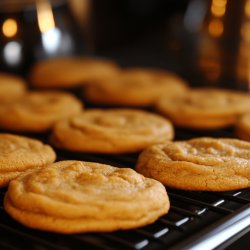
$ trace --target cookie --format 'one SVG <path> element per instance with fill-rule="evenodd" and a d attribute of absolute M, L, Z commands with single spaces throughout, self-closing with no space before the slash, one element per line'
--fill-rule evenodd
<path fill-rule="evenodd" d="M 154 145 L 144 150 L 139 157 L 136 167 L 137 171 L 145 176 L 153 178 L 161 182 L 166 186 L 178 189 L 202 191 L 224 191 L 233 190 L 250 187 L 250 143 L 235 139 L 228 139 L 224 138 L 220 139 L 202 137 L 184 141 L 167 142 L 163 144 Z"/>
<path fill-rule="evenodd" d="M 41 170 L 32 171 L 21 176 L 11 182 L 4 200 L 4 208 L 13 218 L 24 225 L 32 228 L 55 232 L 64 233 L 95 232 L 105 232 L 123 229 L 130 229 L 139 227 L 153 222 L 162 215 L 168 212 L 169 208 L 169 200 L 165 189 L 163 185 L 157 181 L 144 177 L 133 170 L 128 168 L 117 168 L 107 165 L 96 163 L 73 161 L 64 161 L 51 164 Z"/>
<path fill-rule="evenodd" d="M 169 97 L 169 96 L 160 99 L 155 106 L 156 110 L 171 120 L 176 126 L 195 129 L 217 129 L 232 126 L 237 121 L 239 116 L 248 111 L 250 106 L 250 97 L 247 93 L 225 90 L 219 89 L 200 88 L 194 89 L 180 95 L 173 96 Z"/>
<path fill-rule="evenodd" d="M 151 106 L 160 96 L 170 94 L 182 92 L 187 89 L 187 83 L 182 79 L 176 75 L 172 73 L 166 71 L 160 70 L 146 69 L 140 68 L 122 70 L 119 74 L 114 74 L 109 77 L 100 79 L 99 81 L 94 84 L 84 86 L 83 93 L 85 99 L 92 103 L 97 104 L 113 105 L 124 106 L 131 106 L 140 107 Z"/>
<path fill-rule="evenodd" d="M 27 90 L 25 81 L 21 78 L 17 76 L 5 73 L 0 73 L 0 102 L 4 101 L 11 101 L 16 99 L 20 97 L 25 94 Z"/>
<path fill-rule="evenodd" d="M 102 59 L 89 58 L 81 57 L 68 57 L 66 58 L 56 58 L 42 61 L 38 63 L 31 69 L 30 76 L 30 81 L 32 86 L 42 88 L 73 88 L 93 81 L 94 80 L 110 75 L 114 74 L 119 70 L 118 66 L 114 63 L 110 61 Z"/>
<path fill-rule="evenodd" d="M 2 187 L 8 185 L 9 181 L 15 178 L 28 169 L 32 169 L 36 168 L 41 167 L 47 164 L 55 161 L 56 155 L 52 148 L 48 145 L 46 145 L 41 142 L 37 140 L 21 136 L 14 135 L 2 133 L 0 135 L 0 186 Z"/>
<path fill-rule="evenodd" d="M 140 151 L 150 145 L 164 142 L 173 138 L 174 132 L 172 124 L 166 119 L 154 114 L 140 110 L 120 109 L 110 109 L 108 110 L 95 109 L 89 110 L 63 121 L 56 123 L 52 131 L 51 142 L 55 147 L 66 149 L 73 151 L 95 153 L 128 153 Z"/>
<path fill-rule="evenodd" d="M 236 135 L 241 139 L 248 141 L 250 141 L 250 113 L 245 113 L 247 114 L 242 115 L 236 123 L 235 126 Z"/>
<path fill-rule="evenodd" d="M 82 103 L 72 95 L 68 93 L 64 92 L 54 91 L 46 92 L 30 92 L 26 95 L 15 102 L 8 103 L 0 106 L 0 127 L 9 131 L 32 132 L 45 132 L 51 129 L 55 122 L 59 120 L 64 119 L 70 116 L 78 113 L 82 111 Z"/>

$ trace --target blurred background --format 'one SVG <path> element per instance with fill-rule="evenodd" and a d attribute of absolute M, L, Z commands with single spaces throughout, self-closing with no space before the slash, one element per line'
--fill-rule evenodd
<path fill-rule="evenodd" d="M 125 67 L 132 66 L 157 67 L 174 71 L 189 80 L 192 85 L 205 86 L 212 86 L 248 90 L 250 85 L 250 0 L 233 1 L 225 0 L 185 0 L 181 1 L 169 0 L 82 0 L 0 0 L 0 52 L 1 56 L 0 63 L 0 70 L 7 71 L 23 75 L 27 74 L 30 67 L 37 61 L 53 57 L 72 55 L 83 55 L 110 58 Z"/>
<path fill-rule="evenodd" d="M 158 0 L 21 0 L 0 0 L 0 70 L 26 76 L 30 68 L 35 62 L 53 57 L 69 56 L 73 55 L 82 56 L 104 57 L 115 61 L 124 67 L 136 66 L 161 68 L 173 71 L 184 77 L 194 86 L 211 86 L 244 90 L 249 92 L 250 84 L 250 0 Z M 237 242 L 227 249 L 243 249 Z M 246 247 L 248 239 L 249 235 L 244 237 Z"/>

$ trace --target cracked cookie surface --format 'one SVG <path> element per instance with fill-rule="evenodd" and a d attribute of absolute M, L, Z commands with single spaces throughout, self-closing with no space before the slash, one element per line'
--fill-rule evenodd
<path fill-rule="evenodd" d="M 164 144 L 151 146 L 143 151 L 139 157 L 136 168 L 138 172 L 144 175 L 158 180 L 167 186 L 179 189 L 189 190 L 212 191 L 223 191 L 232 190 L 250 187 L 250 143 L 235 139 L 205 138 L 197 138 L 185 141 L 168 142 Z"/>
<path fill-rule="evenodd" d="M 81 112 L 83 108 L 82 103 L 74 96 L 72 94 L 60 91 L 54 91 L 34 92 L 36 91 L 26 94 L 25 96 L 14 102 L 8 103 L 0 106 L 0 127 L 9 130 L 13 131 L 30 132 L 44 132 L 50 130 L 56 121 L 63 119 Z"/>
<path fill-rule="evenodd" d="M 162 98 L 156 103 L 156 110 L 158 111 L 172 121 L 177 126 L 196 129 L 215 129 L 227 127 L 235 124 L 241 114 L 248 112 L 250 104 L 250 99 L 249 94 L 233 91 L 218 89 L 198 88 L 183 93 L 179 95 Z"/>
<path fill-rule="evenodd" d="M 169 200 L 164 186 L 159 182 L 150 178 L 146 178 L 133 170 L 128 168 L 116 168 L 109 165 L 95 163 L 75 161 L 64 161 L 51 164 L 41 170 L 31 171 L 19 177 L 11 182 L 5 197 L 4 206 L 6 211 L 15 219 L 25 225 L 33 228 L 56 232 L 67 233 L 109 231 L 134 228 L 154 222 L 160 216 L 168 212 L 169 208 Z"/>
<path fill-rule="evenodd" d="M 152 144 L 164 142 L 173 138 L 174 132 L 172 124 L 166 119 L 160 116 L 147 112 L 139 110 L 123 109 L 111 109 L 107 110 L 96 109 L 92 110 L 87 110 L 81 114 L 57 123 L 53 129 L 52 134 L 51 141 L 54 146 L 74 151 L 98 153 L 120 153 L 137 152 Z"/>
<path fill-rule="evenodd" d="M 90 83 L 94 80 L 99 79 L 111 74 L 115 74 L 119 71 L 119 67 L 114 63 L 108 60 L 94 58 L 80 57 L 68 57 L 66 58 L 56 58 L 42 61 L 36 64 L 32 69 L 30 73 L 30 80 L 33 86 L 35 87 L 51 89 L 52 88 L 72 88 Z"/>
<path fill-rule="evenodd" d="M 55 161 L 56 155 L 52 148 L 48 145 L 46 145 L 41 142 L 37 140 L 28 138 L 26 137 L 8 134 L 0 134 L 0 186 L 5 186 L 13 179 L 25 171 L 31 169 L 41 167 L 47 164 Z"/>
<path fill-rule="evenodd" d="M 181 78 L 173 73 L 167 71 L 142 68 L 134 68 L 132 69 L 127 69 L 122 71 L 118 74 L 111 75 L 110 77 L 101 79 L 95 84 L 85 86 L 83 93 L 86 99 L 91 102 L 95 103 L 111 105 L 129 106 L 140 107 L 149 106 L 153 105 L 156 100 L 162 95 L 171 95 L 175 93 L 183 92 L 187 90 L 187 83 Z"/>

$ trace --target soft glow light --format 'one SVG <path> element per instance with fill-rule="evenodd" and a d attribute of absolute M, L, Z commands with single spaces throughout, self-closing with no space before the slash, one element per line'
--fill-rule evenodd
<path fill-rule="evenodd" d="M 22 58 L 22 53 L 21 55 L 22 49 L 21 44 L 16 41 L 12 41 L 12 42 L 7 43 L 3 49 L 3 55 L 6 62 L 8 64 L 12 66 L 19 64 Z"/>
<path fill-rule="evenodd" d="M 54 19 L 51 5 L 49 1 L 47 0 L 38 0 L 37 2 L 36 0 L 37 11 L 38 25 L 41 32 L 46 32 L 55 28 L 55 23 Z"/>
<path fill-rule="evenodd" d="M 247 0 L 245 3 L 244 12 L 245 10 L 245 15 L 248 17 L 250 17 L 250 0 Z"/>
<path fill-rule="evenodd" d="M 212 19 L 208 26 L 208 30 L 211 35 L 215 37 L 218 37 L 222 35 L 224 30 L 224 26 L 222 21 L 219 19 Z"/>
<path fill-rule="evenodd" d="M 55 25 L 54 17 L 53 16 L 52 7 L 49 1 L 50 0 L 37 0 L 36 4 L 37 10 L 38 25 L 41 32 L 42 44 L 45 51 L 50 54 L 53 54 L 57 52 L 59 48 L 60 44 L 61 36 L 61 32 Z"/>
<path fill-rule="evenodd" d="M 227 3 L 227 0 L 213 0 L 212 3 L 214 5 L 220 7 L 225 7 Z"/>
<path fill-rule="evenodd" d="M 11 37 L 15 36 L 17 32 L 17 23 L 14 19 L 8 18 L 10 19 L 6 19 L 3 23 L 2 27 L 2 31 L 5 36 L 10 38 Z"/>
<path fill-rule="evenodd" d="M 246 42 L 250 42 L 250 23 L 248 22 L 244 23 L 243 23 L 240 31 L 241 33 L 241 35 L 244 41 Z"/>
<path fill-rule="evenodd" d="M 59 49 L 61 37 L 61 33 L 59 29 L 55 28 L 53 29 L 52 29 L 42 33 L 42 43 L 45 50 L 47 52 L 51 54 L 55 53 Z"/>
<path fill-rule="evenodd" d="M 213 0 L 212 3 L 211 8 L 211 12 L 214 16 L 219 17 L 225 16 L 224 15 L 226 11 L 226 8 L 227 0 Z"/>
<path fill-rule="evenodd" d="M 225 8 L 224 7 L 220 7 L 213 5 L 212 4 L 211 10 L 212 14 L 217 17 L 220 17 L 224 15 L 225 13 Z"/>

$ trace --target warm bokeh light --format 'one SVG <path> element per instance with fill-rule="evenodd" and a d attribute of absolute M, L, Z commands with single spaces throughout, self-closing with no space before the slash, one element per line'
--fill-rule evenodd
<path fill-rule="evenodd" d="M 220 17 L 224 15 L 225 13 L 225 8 L 224 7 L 220 7 L 212 5 L 211 10 L 212 14 L 215 16 Z"/>
<path fill-rule="evenodd" d="M 211 12 L 214 16 L 218 17 L 222 17 L 225 13 L 226 12 L 226 8 L 227 0 L 213 0 L 212 3 L 211 8 Z"/>
<path fill-rule="evenodd" d="M 209 24 L 208 26 L 208 30 L 211 35 L 215 37 L 218 37 L 222 35 L 224 30 L 224 26 L 222 21 L 219 19 L 212 19 Z"/>
<path fill-rule="evenodd" d="M 247 23 L 243 23 L 241 27 L 241 31 L 240 29 L 241 35 L 242 37 L 245 42 L 250 42 L 250 22 L 245 22 Z"/>
<path fill-rule="evenodd" d="M 226 6 L 227 2 L 227 0 L 214 0 L 212 1 L 213 5 L 215 5 L 219 7 L 223 7 Z"/>
<path fill-rule="evenodd" d="M 54 19 L 51 5 L 49 1 L 47 0 L 40 0 L 36 2 L 37 8 L 38 25 L 41 32 L 46 32 L 55 28 L 55 23 Z"/>
<path fill-rule="evenodd" d="M 15 36 L 17 32 L 17 23 L 14 19 L 8 18 L 10 19 L 6 19 L 3 23 L 2 27 L 2 31 L 5 36 L 10 38 L 11 37 Z"/>
<path fill-rule="evenodd" d="M 250 0 L 247 0 L 245 3 L 244 12 L 245 10 L 245 15 L 248 17 L 250 17 Z"/>

